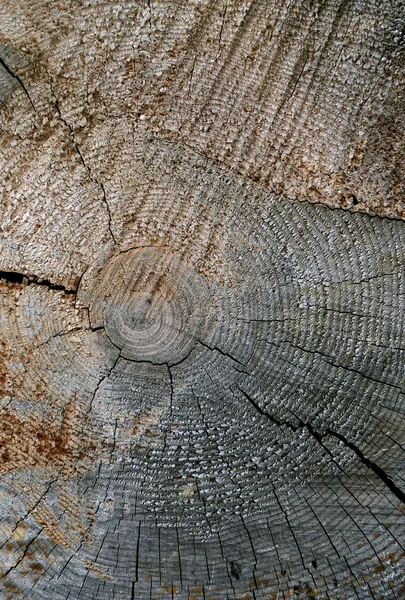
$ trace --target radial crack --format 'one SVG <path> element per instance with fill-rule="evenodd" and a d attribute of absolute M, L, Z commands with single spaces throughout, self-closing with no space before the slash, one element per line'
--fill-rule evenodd
<path fill-rule="evenodd" d="M 51 91 L 54 98 L 56 108 L 59 118 L 69 131 L 70 137 L 74 147 L 79 157 L 80 161 L 87 171 L 89 179 L 99 187 L 102 193 L 103 201 L 106 207 L 108 218 L 108 229 L 114 244 L 117 244 L 112 228 L 112 218 L 110 208 L 107 200 L 105 188 L 103 183 L 99 182 L 97 178 L 93 175 L 90 167 L 87 163 L 76 140 L 74 130 L 72 126 L 63 116 L 60 108 L 59 101 L 54 91 L 51 82 L 50 85 Z"/>
<path fill-rule="evenodd" d="M 101 386 L 106 379 L 109 379 L 116 366 L 118 362 L 121 357 L 121 352 L 119 352 L 116 359 L 115 359 L 113 364 L 108 371 L 107 374 L 101 377 L 97 384 L 91 399 L 88 414 L 90 414 L 92 410 L 94 401 L 97 394 Z"/>
<path fill-rule="evenodd" d="M 47 279 L 44 279 L 34 275 L 30 275 L 23 273 L 12 271 L 0 271 L 0 279 L 9 283 L 16 283 L 24 285 L 37 285 L 46 287 L 49 289 L 54 290 L 63 291 L 67 294 L 76 294 L 78 288 L 68 288 L 60 284 L 56 284 Z"/>
<path fill-rule="evenodd" d="M 4 59 L 0 57 L 0 65 L 6 70 L 8 74 L 16 80 L 22 88 L 28 99 L 34 110 L 36 111 L 35 107 L 30 96 L 26 87 L 21 79 L 17 74 L 13 72 L 4 60 Z"/>
<path fill-rule="evenodd" d="M 263 339 L 262 341 L 267 344 L 280 348 L 280 344 L 287 344 L 297 350 L 310 354 L 320 356 L 324 363 L 332 366 L 338 369 L 342 369 L 348 372 L 364 377 L 368 381 L 386 386 L 397 391 L 401 394 L 403 394 L 402 388 L 396 385 L 383 380 L 376 379 L 357 369 L 341 364 L 326 359 L 333 359 L 333 356 L 324 353 L 319 350 L 312 350 L 296 344 L 286 339 L 279 341 L 279 344 Z"/>
<path fill-rule="evenodd" d="M 366 457 L 356 445 L 349 441 L 346 437 L 339 433 L 328 429 L 326 431 L 326 435 L 330 435 L 340 440 L 345 446 L 349 448 L 355 453 L 362 463 L 375 473 L 380 479 L 401 502 L 405 505 L 405 494 L 394 482 L 381 467 Z"/>
<path fill-rule="evenodd" d="M 37 539 L 43 531 L 43 528 L 41 528 L 25 547 L 22 554 L 19 558 L 15 563 L 15 564 L 8 568 L 8 570 L 3 573 L 2 578 L 4 578 L 8 576 L 13 570 L 17 568 L 22 561 L 26 558 L 28 551 L 31 546 Z"/>
<path fill-rule="evenodd" d="M 260 407 L 244 390 L 237 386 L 237 388 L 255 409 L 260 414 L 279 427 L 285 426 L 295 432 L 305 428 L 333 459 L 333 456 L 330 450 L 324 445 L 323 440 L 327 435 L 334 437 L 344 444 L 348 448 L 354 452 L 359 459 L 366 467 L 374 472 L 377 476 L 404 505 L 405 503 L 405 492 L 399 488 L 381 467 L 366 457 L 358 447 L 341 434 L 329 428 L 322 434 L 315 430 L 310 423 L 306 423 L 299 419 L 299 425 L 295 425 L 288 421 L 281 421 Z"/>
<path fill-rule="evenodd" d="M 208 345 L 200 340 L 196 341 L 202 346 L 212 351 L 216 351 L 223 356 L 230 359 L 231 360 L 239 365 L 244 368 L 246 368 L 246 365 L 231 355 L 225 352 L 219 348 L 217 347 L 212 347 Z M 243 369 L 240 372 L 250 375 L 250 373 Z"/>

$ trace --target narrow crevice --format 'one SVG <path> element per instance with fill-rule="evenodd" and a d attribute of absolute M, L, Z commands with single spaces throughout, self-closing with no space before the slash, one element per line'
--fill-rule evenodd
<path fill-rule="evenodd" d="M 17 74 L 13 72 L 4 60 L 4 59 L 0 57 L 0 64 L 6 71 L 6 72 L 16 80 L 22 88 L 28 99 L 34 110 L 36 111 L 35 107 L 30 96 L 26 87 L 21 79 Z"/>
<path fill-rule="evenodd" d="M 30 547 L 37 539 L 43 531 L 42 527 L 37 533 L 31 540 L 24 549 L 22 554 L 15 564 L 13 565 L 6 571 L 1 575 L 1 579 L 7 577 L 13 570 L 17 568 L 27 555 L 28 551 Z M 45 490 L 38 499 L 35 503 L 29 510 L 24 517 L 23 517 L 17 522 L 16 526 L 12 532 L 13 535 L 20 523 L 24 522 L 29 515 L 34 511 L 35 511 L 54 483 L 57 482 L 57 479 L 52 479 L 48 484 Z M 2 549 L 6 542 L 1 546 Z"/>
<path fill-rule="evenodd" d="M 171 369 L 168 363 L 166 363 L 166 366 L 168 371 L 170 383 L 170 399 L 171 405 L 172 405 L 174 393 L 174 389 L 173 378 L 172 374 Z"/>
<path fill-rule="evenodd" d="M 302 67 L 299 63 L 295 65 L 300 67 L 299 73 L 293 72 L 291 76 L 289 81 L 288 86 L 292 83 L 292 88 L 290 92 L 286 89 L 285 97 L 277 108 L 275 112 L 274 116 L 270 125 L 272 128 L 274 125 L 276 120 L 286 104 L 288 103 L 294 94 L 303 74 L 309 58 L 308 51 L 304 51 L 303 58 L 303 62 Z M 294 72 L 297 69 L 294 66 Z"/>
<path fill-rule="evenodd" d="M 255 573 L 257 570 L 258 559 L 256 553 L 255 548 L 251 534 L 247 526 L 242 514 L 241 513 L 240 517 L 243 527 L 246 533 L 249 540 L 249 543 L 251 547 L 252 553 L 254 560 L 254 562 L 252 570 L 253 579 L 254 579 L 256 585 L 256 589 L 258 589 L 257 582 L 256 583 Z"/>
<path fill-rule="evenodd" d="M 19 133 L 18 132 L 14 132 L 12 133 L 5 128 L 4 127 L 0 127 L 0 132 L 4 133 L 5 134 L 11 138 L 15 138 L 17 137 L 20 141 L 24 141 L 25 138 Z M 0 99 L 0 104 L 4 106 L 4 102 L 1 100 Z"/>
<path fill-rule="evenodd" d="M 95 332 L 104 329 L 104 326 L 95 327 L 95 328 L 84 326 L 78 326 L 68 330 L 62 330 L 58 332 L 46 339 L 46 340 L 35 346 L 35 350 L 49 343 L 50 341 L 59 337 L 63 337 L 79 331 L 90 331 Z"/>
<path fill-rule="evenodd" d="M 343 435 L 337 432 L 327 429 L 325 435 L 329 435 L 334 437 L 341 441 L 343 444 L 354 452 L 362 463 L 375 473 L 379 478 L 402 503 L 405 504 L 405 494 L 394 482 L 381 467 L 366 457 L 356 445 L 351 442 Z"/>
<path fill-rule="evenodd" d="M 265 339 L 259 339 L 258 341 L 277 348 L 281 349 L 281 344 L 287 344 L 292 348 L 315 356 L 318 355 L 323 359 L 325 363 L 338 369 L 342 369 L 350 373 L 353 373 L 362 377 L 371 382 L 386 386 L 397 391 L 401 395 L 405 394 L 402 388 L 394 384 L 387 381 L 374 378 L 359 370 L 345 365 L 334 362 L 327 359 L 332 359 L 335 357 L 324 353 L 319 350 L 312 350 L 296 344 L 286 339 L 279 340 L 279 343 L 271 342 Z M 290 361 L 286 361 L 294 367 L 296 367 L 296 365 Z"/>
<path fill-rule="evenodd" d="M 106 193 L 105 188 L 103 183 L 99 183 L 97 179 L 93 180 L 101 187 L 103 194 L 103 198 L 106 208 L 108 215 L 108 226 L 111 237 L 115 245 L 117 245 L 117 243 L 116 239 L 112 230 L 112 217 L 109 204 L 108 202 Z M 87 167 L 89 171 L 90 174 L 90 169 Z"/>
<path fill-rule="evenodd" d="M 343 435 L 329 428 L 322 434 L 315 430 L 310 423 L 305 423 L 300 420 L 298 426 L 288 421 L 281 421 L 260 407 L 244 390 L 237 386 L 237 388 L 255 409 L 261 415 L 265 417 L 271 422 L 281 428 L 284 426 L 295 432 L 305 428 L 334 460 L 332 453 L 323 443 L 324 438 L 328 436 L 334 437 L 344 444 L 344 446 L 353 451 L 362 463 L 369 469 L 385 484 L 401 503 L 405 504 L 405 492 L 400 489 L 382 468 L 365 456 L 359 448 L 355 444 L 351 442 Z"/>
<path fill-rule="evenodd" d="M 30 548 L 32 544 L 36 541 L 43 531 L 42 527 L 38 532 L 25 547 L 22 554 L 15 564 L 10 567 L 9 568 L 9 569 L 4 572 L 1 577 L 4 578 L 8 576 L 11 572 L 19 566 L 21 562 L 25 559 Z"/>
<path fill-rule="evenodd" d="M 240 393 L 244 396 L 260 415 L 264 416 L 274 424 L 281 428 L 284 424 L 285 425 L 294 431 L 297 431 L 300 427 L 287 422 L 284 423 L 276 418 L 266 411 L 261 408 L 243 389 L 238 386 L 236 386 Z"/>
<path fill-rule="evenodd" d="M 115 359 L 113 364 L 108 371 L 107 374 L 101 377 L 97 384 L 91 399 L 89 409 L 87 415 L 89 415 L 92 411 L 94 401 L 97 394 L 100 388 L 104 381 L 110 378 L 118 362 L 121 357 L 121 351 L 120 351 Z"/>
<path fill-rule="evenodd" d="M 133 250 L 150 249 L 154 250 L 158 249 L 162 249 L 166 250 L 173 251 L 172 247 L 167 245 L 156 245 L 146 244 L 148 245 L 143 245 L 131 246 L 125 249 L 120 249 L 118 253 L 113 255 L 115 256 L 127 253 Z"/>
<path fill-rule="evenodd" d="M 141 527 L 141 521 L 139 521 L 138 526 L 138 533 L 137 540 L 136 555 L 135 574 L 135 578 L 134 583 L 137 583 L 139 579 L 139 561 L 140 547 Z M 134 585 L 133 588 L 134 590 Z"/>
<path fill-rule="evenodd" d="M 108 218 L 108 229 L 114 244 L 117 244 L 112 228 L 112 217 L 106 194 L 105 188 L 103 183 L 99 182 L 97 178 L 93 175 L 90 167 L 85 160 L 80 148 L 75 138 L 74 128 L 70 124 L 63 116 L 60 108 L 59 101 L 54 91 L 51 82 L 50 84 L 51 91 L 54 98 L 56 108 L 60 121 L 65 125 L 69 132 L 72 143 L 79 157 L 80 161 L 86 170 L 90 181 L 96 184 L 100 189 L 102 193 L 104 203 L 106 207 Z"/>
<path fill-rule="evenodd" d="M 294 529 L 289 519 L 287 511 L 283 506 L 277 494 L 276 489 L 273 489 L 273 493 L 276 500 L 278 504 L 280 509 L 284 515 L 284 517 L 288 525 L 290 531 L 293 538 L 299 554 L 303 568 L 310 574 L 310 572 L 306 564 L 299 541 L 296 536 Z"/>
<path fill-rule="evenodd" d="M 61 117 L 60 117 L 69 129 L 73 144 L 77 152 L 79 157 L 82 164 L 88 172 L 89 179 L 94 183 L 101 189 L 104 203 L 107 211 L 108 217 L 108 224 L 109 232 L 114 243 L 117 244 L 114 234 L 112 230 L 112 217 L 105 190 L 104 184 L 99 182 L 97 178 L 93 176 L 90 168 L 86 162 L 80 149 L 74 137 L 74 132 L 71 126 Z"/>
<path fill-rule="evenodd" d="M 382 385 L 384 385 L 399 392 L 400 394 L 404 394 L 402 388 L 394 384 L 387 381 L 377 379 L 368 375 L 362 371 L 351 367 L 334 362 L 332 356 L 324 353 L 319 350 L 313 350 L 305 348 L 299 345 L 295 344 L 289 340 L 279 340 L 279 344 L 269 342 L 265 340 L 260 340 L 266 343 L 272 345 L 276 347 L 280 347 L 280 343 L 288 344 L 293 348 L 306 353 L 319 356 L 323 359 L 325 363 L 330 365 L 338 369 L 342 369 L 346 371 L 364 377 L 368 381 Z"/>
<path fill-rule="evenodd" d="M 186 356 L 175 362 L 161 361 L 163 362 L 155 362 L 149 359 L 140 359 L 130 358 L 122 355 L 121 353 L 123 349 L 114 342 L 106 331 L 104 326 L 99 326 L 95 327 L 91 326 L 90 318 L 89 317 L 90 328 L 93 332 L 101 329 L 105 330 L 105 334 L 110 342 L 116 349 L 120 351 L 120 355 L 119 358 L 126 361 L 137 364 L 149 364 L 156 367 L 167 367 L 170 371 L 170 368 L 175 367 L 186 361 L 190 356 L 197 346 L 193 346 Z"/>
<path fill-rule="evenodd" d="M 341 556 L 330 535 L 327 529 L 310 502 L 309 502 L 307 498 L 304 500 L 306 504 L 321 528 L 329 542 L 334 551 L 339 559 L 340 561 L 341 557 Z M 310 486 L 313 491 L 313 488 L 310 484 Z"/>
<path fill-rule="evenodd" d="M 29 510 L 17 521 L 16 521 L 14 529 L 11 532 L 11 537 L 16 532 L 21 523 L 27 520 L 29 516 L 38 506 L 49 491 L 53 484 L 57 482 L 58 478 L 50 480 L 46 488 L 39 498 L 35 502 L 33 506 L 29 508 Z M 4 547 L 8 540 L 5 540 L 0 546 L 0 551 Z"/>
<path fill-rule="evenodd" d="M 36 278 L 30 278 L 28 281 L 28 285 L 34 284 L 37 285 L 44 286 L 52 290 L 56 290 L 65 292 L 67 294 L 76 294 L 77 290 L 77 289 L 66 288 L 65 286 L 57 284 L 52 283 L 50 280 L 43 279 L 39 279 L 35 277 Z"/>
<path fill-rule="evenodd" d="M 112 230 L 112 217 L 105 190 L 104 184 L 99 182 L 97 178 L 93 176 L 90 168 L 85 161 L 80 149 L 77 143 L 74 138 L 74 134 L 73 130 L 69 124 L 61 118 L 68 128 L 69 128 L 72 139 L 72 142 L 79 156 L 81 162 L 87 171 L 90 180 L 94 183 L 101 189 L 102 193 L 103 201 L 105 205 L 107 211 L 108 219 L 108 227 L 110 235 L 114 243 L 114 244 L 118 245 L 116 239 Z"/>
<path fill-rule="evenodd" d="M 76 294 L 78 288 L 68 288 L 62 285 L 53 283 L 50 280 L 41 278 L 37 276 L 34 276 L 23 273 L 11 271 L 0 271 L 0 280 L 5 281 L 9 283 L 15 283 L 23 285 L 35 285 L 47 287 L 49 289 L 53 290 L 62 291 L 67 294 Z"/>
<path fill-rule="evenodd" d="M 195 155 L 206 159 L 213 165 L 218 166 L 221 170 L 234 173 L 238 177 L 244 179 L 244 185 L 247 184 L 265 193 L 274 195 L 279 199 L 296 205 L 298 203 L 305 205 L 319 206 L 323 209 L 340 213 L 345 214 L 365 216 L 371 219 L 394 221 L 404 223 L 405 219 L 401 217 L 398 217 L 369 212 L 366 208 L 362 209 L 345 208 L 338 206 L 333 206 L 327 203 L 327 201 L 323 202 L 291 197 L 284 193 L 280 193 L 273 188 L 267 186 L 264 182 L 256 181 L 253 177 L 248 174 L 243 173 L 236 168 L 229 165 L 221 159 L 213 157 L 200 151 L 189 143 L 182 139 L 175 140 L 165 137 L 155 137 L 156 140 L 163 141 L 168 144 L 179 145 L 185 147 Z"/>
<path fill-rule="evenodd" d="M 299 428 L 306 428 L 308 431 L 323 449 L 337 465 L 342 472 L 343 470 L 341 467 L 336 461 L 330 449 L 323 443 L 323 439 L 327 434 L 323 435 L 314 429 L 310 423 L 305 423 L 299 419 L 300 424 Z"/>
<path fill-rule="evenodd" d="M 231 360 L 236 363 L 242 367 L 244 368 L 240 370 L 236 369 L 240 372 L 250 375 L 249 371 L 244 370 L 246 369 L 246 365 L 231 355 L 225 352 L 219 348 L 217 347 L 211 347 L 205 343 L 200 340 L 196 340 L 199 344 L 207 349 L 212 351 L 216 351 L 223 356 Z"/>
<path fill-rule="evenodd" d="M 222 38 L 224 27 L 226 16 L 228 7 L 227 3 L 222 13 L 221 11 L 219 14 L 222 18 L 218 42 L 218 51 L 215 60 L 217 61 L 219 57 L 221 52 L 221 48 Z"/>
<path fill-rule="evenodd" d="M 179 572 L 180 585 L 180 589 L 184 588 L 183 587 L 183 579 L 182 568 L 181 555 L 181 551 L 180 549 L 181 547 L 179 535 L 179 531 L 178 527 L 176 527 L 177 547 L 179 569 L 178 574 Z M 172 587 L 172 596 L 173 600 L 174 600 L 174 591 Z"/>

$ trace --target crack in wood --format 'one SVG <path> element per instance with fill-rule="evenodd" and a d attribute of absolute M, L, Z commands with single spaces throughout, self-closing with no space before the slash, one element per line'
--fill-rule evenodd
<path fill-rule="evenodd" d="M 97 179 L 92 173 L 90 166 L 88 165 L 76 140 L 74 129 L 70 123 L 65 118 L 62 113 L 58 99 L 53 89 L 51 81 L 49 84 L 55 102 L 55 106 L 60 120 L 65 126 L 68 129 L 71 140 L 81 162 L 88 174 L 89 179 L 99 187 L 102 193 L 103 201 L 107 210 L 108 220 L 108 227 L 110 235 L 116 246 L 117 242 L 112 229 L 112 217 L 110 207 L 108 202 L 104 184 Z"/>
<path fill-rule="evenodd" d="M 331 451 L 324 446 L 323 440 L 328 436 L 334 437 L 344 444 L 348 448 L 353 451 L 362 463 L 369 469 L 374 472 L 377 476 L 388 488 L 402 504 L 405 504 L 405 492 L 395 484 L 395 482 L 389 477 L 385 471 L 374 462 L 365 456 L 357 446 L 340 433 L 328 428 L 322 434 L 315 430 L 311 424 L 298 419 L 300 424 L 296 425 L 288 421 L 283 421 L 278 419 L 266 411 L 241 388 L 238 385 L 237 388 L 255 409 L 260 414 L 265 417 L 271 422 L 281 428 L 284 426 L 296 432 L 305 428 L 333 459 Z"/>
<path fill-rule="evenodd" d="M 6 71 L 12 77 L 16 80 L 23 90 L 29 101 L 34 110 L 35 112 L 36 110 L 31 98 L 25 85 L 21 78 L 17 75 L 19 74 L 14 73 L 1 56 L 0 58 L 0 64 Z"/>
<path fill-rule="evenodd" d="M 24 285 L 34 285 L 43 286 L 51 290 L 62 291 L 67 294 L 71 294 L 75 295 L 77 292 L 77 288 L 69 288 L 63 285 L 54 283 L 48 279 L 43 278 L 38 276 L 14 271 L 0 271 L 0 280 L 4 281 L 8 283 L 14 283 Z"/>

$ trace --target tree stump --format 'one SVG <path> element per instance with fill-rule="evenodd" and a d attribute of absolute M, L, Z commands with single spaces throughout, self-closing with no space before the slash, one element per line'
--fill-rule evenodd
<path fill-rule="evenodd" d="M 405 358 L 404 10 L 399 2 L 250 0 L 199 1 L 3 0 L 0 10 L 0 158 L 1 162 L 0 311 L 0 598 L 39 600 L 176 599 L 180 600 L 389 599 L 405 597 L 405 422 L 404 418 Z"/>

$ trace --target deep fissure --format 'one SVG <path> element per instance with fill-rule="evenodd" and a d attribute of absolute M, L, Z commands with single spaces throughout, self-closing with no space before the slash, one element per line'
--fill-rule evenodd
<path fill-rule="evenodd" d="M 7 73 L 17 81 L 22 88 L 34 110 L 35 110 L 35 107 L 33 103 L 26 87 L 20 77 L 15 73 L 12 70 L 4 60 L 4 59 L 0 57 L 0 65 L 5 69 Z"/>
<path fill-rule="evenodd" d="M 399 488 L 381 467 L 365 456 L 359 448 L 355 444 L 351 442 L 343 435 L 329 428 L 322 434 L 315 430 L 311 424 L 303 422 L 299 419 L 299 425 L 295 425 L 288 421 L 281 421 L 263 409 L 241 388 L 238 385 L 237 388 L 255 409 L 260 414 L 270 420 L 271 422 L 279 427 L 285 426 L 295 432 L 298 430 L 306 428 L 318 443 L 330 454 L 332 453 L 324 446 L 323 441 L 328 435 L 334 437 L 340 441 L 348 448 L 353 451 L 362 463 L 369 469 L 373 471 L 381 481 L 385 484 L 401 503 L 405 503 L 405 492 Z"/>
<path fill-rule="evenodd" d="M 47 279 L 44 279 L 37 276 L 19 272 L 13 271 L 0 271 L 0 280 L 5 281 L 9 283 L 14 283 L 24 285 L 35 285 L 47 287 L 48 289 L 62 291 L 68 294 L 77 294 L 77 288 L 68 288 L 60 284 L 53 283 L 53 282 Z"/>

